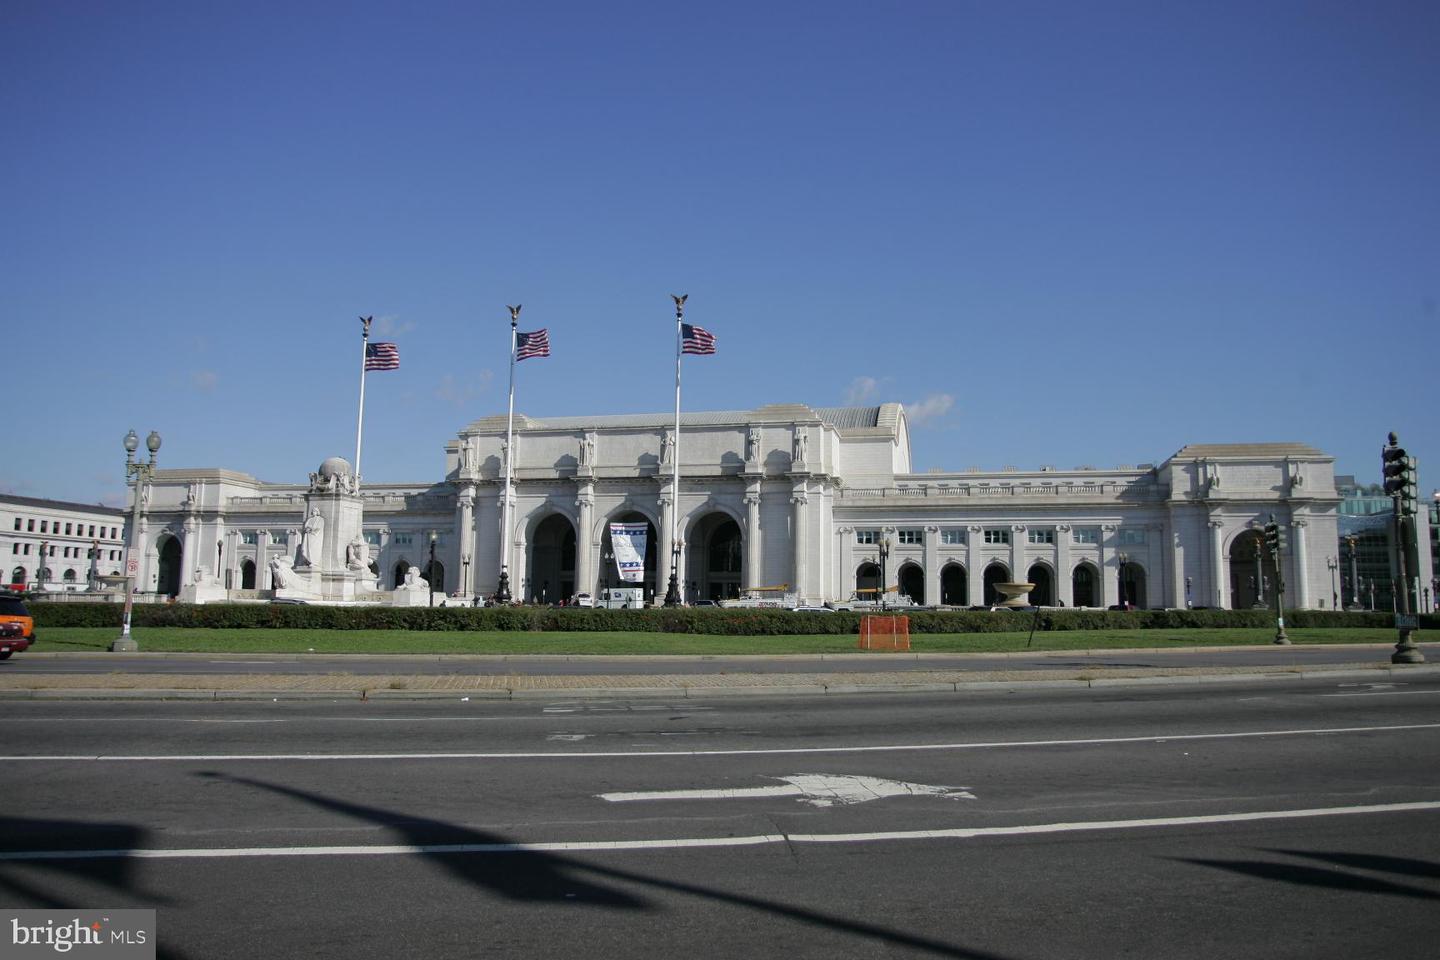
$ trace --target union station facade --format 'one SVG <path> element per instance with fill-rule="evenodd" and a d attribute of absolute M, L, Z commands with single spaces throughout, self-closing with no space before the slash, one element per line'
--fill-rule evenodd
<path fill-rule="evenodd" d="M 732 598 L 755 589 L 783 591 L 808 604 L 841 601 L 882 584 L 881 545 L 889 544 L 883 578 L 917 604 L 967 606 L 995 601 L 995 582 L 1029 581 L 1033 603 L 1099 608 L 1124 601 L 1139 607 L 1249 607 L 1275 589 L 1259 529 L 1273 514 L 1289 537 L 1283 561 L 1286 607 L 1329 607 L 1338 504 L 1331 456 L 1299 443 L 1190 445 L 1160 464 L 1108 470 L 1091 468 L 913 473 L 906 413 L 901 405 L 829 408 L 784 403 L 751 410 L 683 414 L 677 441 L 672 414 L 558 418 L 515 417 L 510 585 L 516 599 L 546 603 L 619 585 L 607 525 L 618 520 L 649 524 L 645 590 L 663 597 L 670 573 L 672 511 L 678 511 L 680 579 L 687 601 Z M 142 593 L 261 600 L 273 589 L 271 560 L 295 554 L 311 483 L 273 484 L 227 469 L 157 469 L 135 520 Z M 494 594 L 500 574 L 507 418 L 474 420 L 446 445 L 444 479 L 417 484 L 360 484 L 364 536 L 382 595 L 417 567 L 449 602 Z M 680 482 L 675 490 L 672 458 L 679 455 Z"/>

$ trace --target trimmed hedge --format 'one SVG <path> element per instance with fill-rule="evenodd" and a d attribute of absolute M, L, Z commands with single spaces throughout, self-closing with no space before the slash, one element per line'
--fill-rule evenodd
<path fill-rule="evenodd" d="M 772 609 L 662 608 L 621 610 L 527 606 L 488 608 L 454 607 L 348 607 L 282 604 L 147 605 L 133 607 L 132 623 L 139 627 L 448 631 L 611 631 L 730 635 L 856 634 L 860 612 L 811 613 Z M 919 610 L 908 612 L 911 633 L 971 633 L 1040 630 L 1095 630 L 1215 628 L 1266 628 L 1275 625 L 1272 613 L 1261 610 L 1081 610 L 1061 608 L 1032 613 Z M 39 627 L 120 627 L 123 608 L 117 604 L 35 602 L 28 605 Z M 1391 613 L 1303 610 L 1286 612 L 1286 625 L 1293 627 L 1385 628 L 1394 624 Z M 1432 614 L 1420 617 L 1421 629 L 1440 628 L 1440 617 Z"/>

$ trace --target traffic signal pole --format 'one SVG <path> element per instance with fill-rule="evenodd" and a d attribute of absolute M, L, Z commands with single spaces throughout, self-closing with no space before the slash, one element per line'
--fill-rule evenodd
<path fill-rule="evenodd" d="M 1396 621 L 1398 640 L 1391 658 L 1392 663 L 1424 663 L 1425 659 L 1414 638 L 1418 628 L 1418 616 L 1411 611 L 1408 566 L 1409 539 L 1406 533 L 1414 528 L 1406 519 L 1414 516 L 1418 508 L 1416 490 L 1416 464 L 1398 444 L 1398 437 L 1393 432 L 1388 435 L 1388 443 L 1382 450 L 1382 468 L 1385 492 L 1392 497 L 1393 505 L 1394 535 L 1399 581 Z"/>
<path fill-rule="evenodd" d="M 1273 642 L 1277 644 L 1291 644 L 1290 640 L 1285 632 L 1283 606 L 1284 582 L 1281 555 L 1284 544 L 1282 529 L 1271 513 L 1269 522 L 1263 528 L 1264 540 L 1270 552 L 1275 582 L 1275 602 L 1276 632 Z"/>

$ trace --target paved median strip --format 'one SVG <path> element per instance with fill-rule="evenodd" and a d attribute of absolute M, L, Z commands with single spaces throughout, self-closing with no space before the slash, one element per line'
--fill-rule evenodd
<path fill-rule="evenodd" d="M 89 674 L 14 674 L 0 677 L 0 699 L 348 699 L 523 698 L 548 696 L 561 692 L 574 697 L 650 696 L 689 697 L 976 691 L 1041 686 L 1085 688 L 1112 685 L 1210 683 L 1231 681 L 1298 680 L 1320 676 L 1384 679 L 1438 673 L 1438 665 L 1409 665 L 1398 667 L 1383 663 L 1314 665 L 1299 667 L 1177 667 L 1147 668 L 1088 666 L 1083 668 L 988 671 L 907 671 L 820 673 L 610 674 L 357 675 L 348 673 L 186 674 L 125 673 Z"/>

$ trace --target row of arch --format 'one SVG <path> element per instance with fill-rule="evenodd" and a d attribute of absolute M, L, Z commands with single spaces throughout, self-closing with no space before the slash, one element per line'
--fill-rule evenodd
<path fill-rule="evenodd" d="M 950 562 L 941 568 L 939 580 L 939 597 L 931 598 L 926 595 L 926 577 L 924 568 L 913 561 L 902 562 L 891 585 L 916 604 L 936 604 L 953 606 L 990 605 L 1005 599 L 994 585 L 1014 581 L 1010 567 L 1002 561 L 994 560 L 987 564 L 982 575 L 983 593 L 978 599 L 971 600 L 968 571 L 962 562 Z M 1070 605 L 1085 607 L 1103 606 L 1104 599 L 1099 570 L 1093 563 L 1081 562 L 1071 572 Z M 1144 568 L 1134 561 L 1121 565 L 1119 573 L 1119 600 L 1140 607 L 1147 606 L 1147 582 Z M 1045 563 L 1035 563 L 1026 572 L 1024 582 L 1036 584 L 1029 594 L 1030 603 L 1040 606 L 1056 605 L 1058 599 L 1054 571 Z M 876 563 L 866 561 L 857 567 L 854 580 L 856 592 L 864 597 L 881 587 L 881 569 Z"/>

